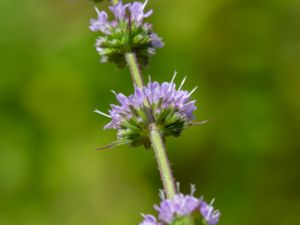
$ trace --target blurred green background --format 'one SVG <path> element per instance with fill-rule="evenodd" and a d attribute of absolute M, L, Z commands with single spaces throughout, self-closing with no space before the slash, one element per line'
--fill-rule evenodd
<path fill-rule="evenodd" d="M 110 89 L 128 94 L 133 91 L 128 70 L 119 70 L 112 64 L 99 65 L 99 58 L 94 48 L 94 41 L 97 35 L 88 30 L 88 20 L 96 15 L 92 3 L 86 0 L 28 0 L 24 1 L 0 0 L 0 64 L 0 225 L 127 225 L 138 224 L 141 220 L 140 212 L 153 213 L 152 205 L 159 202 L 158 191 L 161 185 L 153 153 L 142 148 L 132 149 L 123 146 L 112 150 L 97 152 L 94 148 L 103 146 L 115 139 L 115 132 L 101 130 L 108 120 L 92 112 L 96 108 L 105 111 L 115 99 Z M 189 183 L 195 183 L 198 188 L 198 193 L 207 199 L 216 198 L 216 207 L 222 211 L 220 225 L 280 225 L 297 224 L 300 220 L 300 11 L 300 0 L 163 0 L 150 0 L 148 8 L 153 8 L 155 12 L 149 20 L 154 23 L 155 31 L 164 38 L 166 45 L 152 58 L 151 65 L 144 73 L 159 81 L 170 80 L 175 68 L 178 72 L 177 83 L 187 74 L 188 78 L 185 87 L 190 90 L 198 84 L 200 89 L 194 94 L 199 109 L 196 114 L 198 120 L 211 119 L 211 123 L 186 130 L 180 138 L 169 138 L 166 144 L 176 179 L 182 183 L 182 192 L 189 192 Z M 107 4 L 101 4 L 100 8 L 107 8 Z"/>

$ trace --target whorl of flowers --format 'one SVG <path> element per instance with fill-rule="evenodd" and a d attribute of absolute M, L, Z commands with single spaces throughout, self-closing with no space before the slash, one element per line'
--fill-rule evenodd
<path fill-rule="evenodd" d="M 171 82 L 164 82 L 161 84 L 157 82 L 149 82 L 146 86 L 141 89 L 136 87 L 134 94 L 127 97 L 121 93 L 117 94 L 115 93 L 119 105 L 111 104 L 111 108 L 108 115 L 97 110 L 95 112 L 111 118 L 111 122 L 104 127 L 106 129 L 116 129 L 118 132 L 118 141 L 114 144 L 131 144 L 131 146 L 136 146 L 143 145 L 147 148 L 151 147 L 149 137 L 149 127 L 150 123 L 155 123 L 158 128 L 163 139 L 168 136 L 179 136 L 185 127 L 191 125 L 194 118 L 193 111 L 196 110 L 195 101 L 190 99 L 190 97 L 197 87 L 190 92 L 181 89 L 186 79 L 184 79 L 177 90 L 175 82 L 174 81 L 176 73 L 175 73 Z"/>
<path fill-rule="evenodd" d="M 155 205 L 154 208 L 158 213 L 158 220 L 152 215 L 146 215 L 142 214 L 144 218 L 140 225 L 178 225 L 196 225 L 200 224 L 215 225 L 217 224 L 221 215 L 219 211 L 214 209 L 212 205 L 213 201 L 209 204 L 202 199 L 204 198 L 198 198 L 194 197 L 195 188 L 196 187 L 192 186 L 192 190 L 190 195 L 185 195 L 181 193 L 177 193 L 172 199 L 165 199 L 164 195 L 161 196 L 162 200 L 160 205 Z"/>
<path fill-rule="evenodd" d="M 96 49 L 101 58 L 101 62 L 114 62 L 120 67 L 124 67 L 126 64 L 125 55 L 127 52 L 131 52 L 135 53 L 141 66 L 146 66 L 151 55 L 155 54 L 155 50 L 158 48 L 162 48 L 164 44 L 161 39 L 152 29 L 152 24 L 146 23 L 143 20 L 148 17 L 153 13 L 153 10 L 149 10 L 148 12 L 144 12 L 148 0 L 144 3 L 136 2 L 125 4 L 120 1 L 116 4 L 108 8 L 114 14 L 114 19 L 111 21 L 108 20 L 108 14 L 104 11 L 99 11 L 96 7 L 96 10 L 99 18 L 90 20 L 90 30 L 94 32 L 100 32 L 100 36 L 96 41 Z"/>

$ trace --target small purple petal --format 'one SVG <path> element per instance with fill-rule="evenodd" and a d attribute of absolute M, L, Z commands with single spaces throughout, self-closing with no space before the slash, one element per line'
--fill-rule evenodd
<path fill-rule="evenodd" d="M 128 6 L 131 14 L 131 19 L 139 25 L 143 22 L 143 18 L 149 17 L 153 12 L 153 10 L 150 10 L 146 13 L 144 13 L 145 4 L 144 4 L 140 2 L 134 2 Z"/>
<path fill-rule="evenodd" d="M 176 213 L 181 216 L 189 215 L 190 214 L 194 211 L 195 211 L 198 206 L 199 208 L 200 203 L 199 199 L 196 198 L 192 196 L 186 195 L 187 196 L 180 195 L 176 195 L 173 201 L 174 201 L 174 204 L 177 204 L 177 208 Z"/>
<path fill-rule="evenodd" d="M 120 0 L 118 3 L 108 8 L 110 9 L 110 10 L 118 20 L 124 20 L 126 13 L 126 9 L 128 6 L 128 4 L 123 5 L 122 1 Z"/>
<path fill-rule="evenodd" d="M 151 40 L 151 43 L 154 48 L 163 48 L 164 44 L 161 39 L 156 33 L 152 33 L 150 36 Z"/>
<path fill-rule="evenodd" d="M 218 222 L 221 215 L 221 214 L 218 210 L 214 210 L 213 206 L 210 204 L 208 204 L 204 201 L 202 201 L 200 207 L 200 212 L 206 221 L 209 225 L 216 225 Z"/>
<path fill-rule="evenodd" d="M 159 225 L 159 224 L 154 216 L 147 214 L 149 215 L 143 215 L 144 219 L 145 220 L 141 223 L 139 224 L 142 225 Z"/>
<path fill-rule="evenodd" d="M 157 205 L 155 208 L 158 212 L 159 210 L 159 219 L 163 222 L 167 223 L 171 223 L 174 217 L 175 210 L 173 205 L 172 200 L 168 199 L 162 201 L 159 207 Z"/>
<path fill-rule="evenodd" d="M 90 22 L 90 27 L 89 27 L 91 31 L 96 32 L 96 31 L 100 31 L 106 34 L 110 34 L 110 28 L 111 28 L 110 24 L 107 19 L 108 17 L 107 13 L 104 11 L 99 12 L 96 8 L 98 14 L 98 18 L 95 20 L 96 19 L 91 19 Z"/>
<path fill-rule="evenodd" d="M 152 28 L 152 24 L 148 23 L 144 23 L 143 28 L 147 30 L 148 31 L 150 31 Z"/>

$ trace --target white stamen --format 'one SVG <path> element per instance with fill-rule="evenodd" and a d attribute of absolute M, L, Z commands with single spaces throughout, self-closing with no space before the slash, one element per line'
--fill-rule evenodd
<path fill-rule="evenodd" d="M 178 89 L 178 91 L 180 91 L 185 82 L 187 77 L 185 76 L 180 85 Z"/>
<path fill-rule="evenodd" d="M 197 86 L 188 94 L 188 98 L 189 97 L 197 90 L 198 86 Z"/>
<path fill-rule="evenodd" d="M 100 15 L 100 11 L 99 10 L 96 6 L 94 7 L 98 15 Z"/>
<path fill-rule="evenodd" d="M 111 118 L 111 116 L 96 109 L 92 112 L 94 112 L 106 117 Z"/>
<path fill-rule="evenodd" d="M 191 196 L 194 196 L 195 192 L 196 192 L 196 188 L 195 184 L 191 184 Z"/>
<path fill-rule="evenodd" d="M 173 83 L 176 77 L 177 73 L 176 69 L 174 72 L 174 74 L 172 78 L 170 83 Z"/>
<path fill-rule="evenodd" d="M 165 194 L 165 192 L 164 191 L 160 189 L 159 192 L 159 198 L 160 196 L 161 200 L 165 200 L 166 199 Z"/>
<path fill-rule="evenodd" d="M 148 2 L 148 0 L 146 0 L 143 5 L 143 8 L 145 8 Z"/>
<path fill-rule="evenodd" d="M 117 96 L 117 93 L 113 90 L 111 90 L 112 93 L 116 96 Z"/>
<path fill-rule="evenodd" d="M 177 193 L 180 193 L 180 183 L 178 182 L 176 182 L 176 185 Z"/>
<path fill-rule="evenodd" d="M 151 75 L 148 75 L 148 82 L 151 83 Z"/>
<path fill-rule="evenodd" d="M 209 205 L 212 206 L 215 200 L 215 198 L 213 198 L 210 203 Z"/>

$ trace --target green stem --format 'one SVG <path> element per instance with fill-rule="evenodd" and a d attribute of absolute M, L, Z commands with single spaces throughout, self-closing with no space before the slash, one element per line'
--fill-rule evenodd
<path fill-rule="evenodd" d="M 150 136 L 150 140 L 153 148 L 160 173 L 164 188 L 167 198 L 172 198 L 176 194 L 174 180 L 171 169 L 169 163 L 165 148 L 160 132 L 155 123 L 152 111 L 151 112 L 149 101 L 145 99 L 145 105 L 147 109 L 148 118 L 150 125 L 149 124 Z M 143 88 L 144 84 L 143 77 L 138 64 L 135 53 L 126 53 L 125 57 L 130 70 L 132 79 L 135 86 L 139 88 Z"/>
<path fill-rule="evenodd" d="M 157 128 L 156 124 L 153 123 L 149 125 L 150 131 L 150 139 L 155 155 L 163 184 L 166 195 L 168 199 L 169 199 L 173 198 L 176 193 L 175 189 L 174 180 L 170 166 L 166 152 L 166 150 L 162 139 L 158 128 Z"/>
<path fill-rule="evenodd" d="M 139 88 L 143 88 L 144 84 L 142 75 L 139 67 L 137 61 L 135 54 L 130 52 L 131 53 L 126 53 L 125 56 L 128 66 L 130 70 L 132 79 L 135 86 Z"/>

